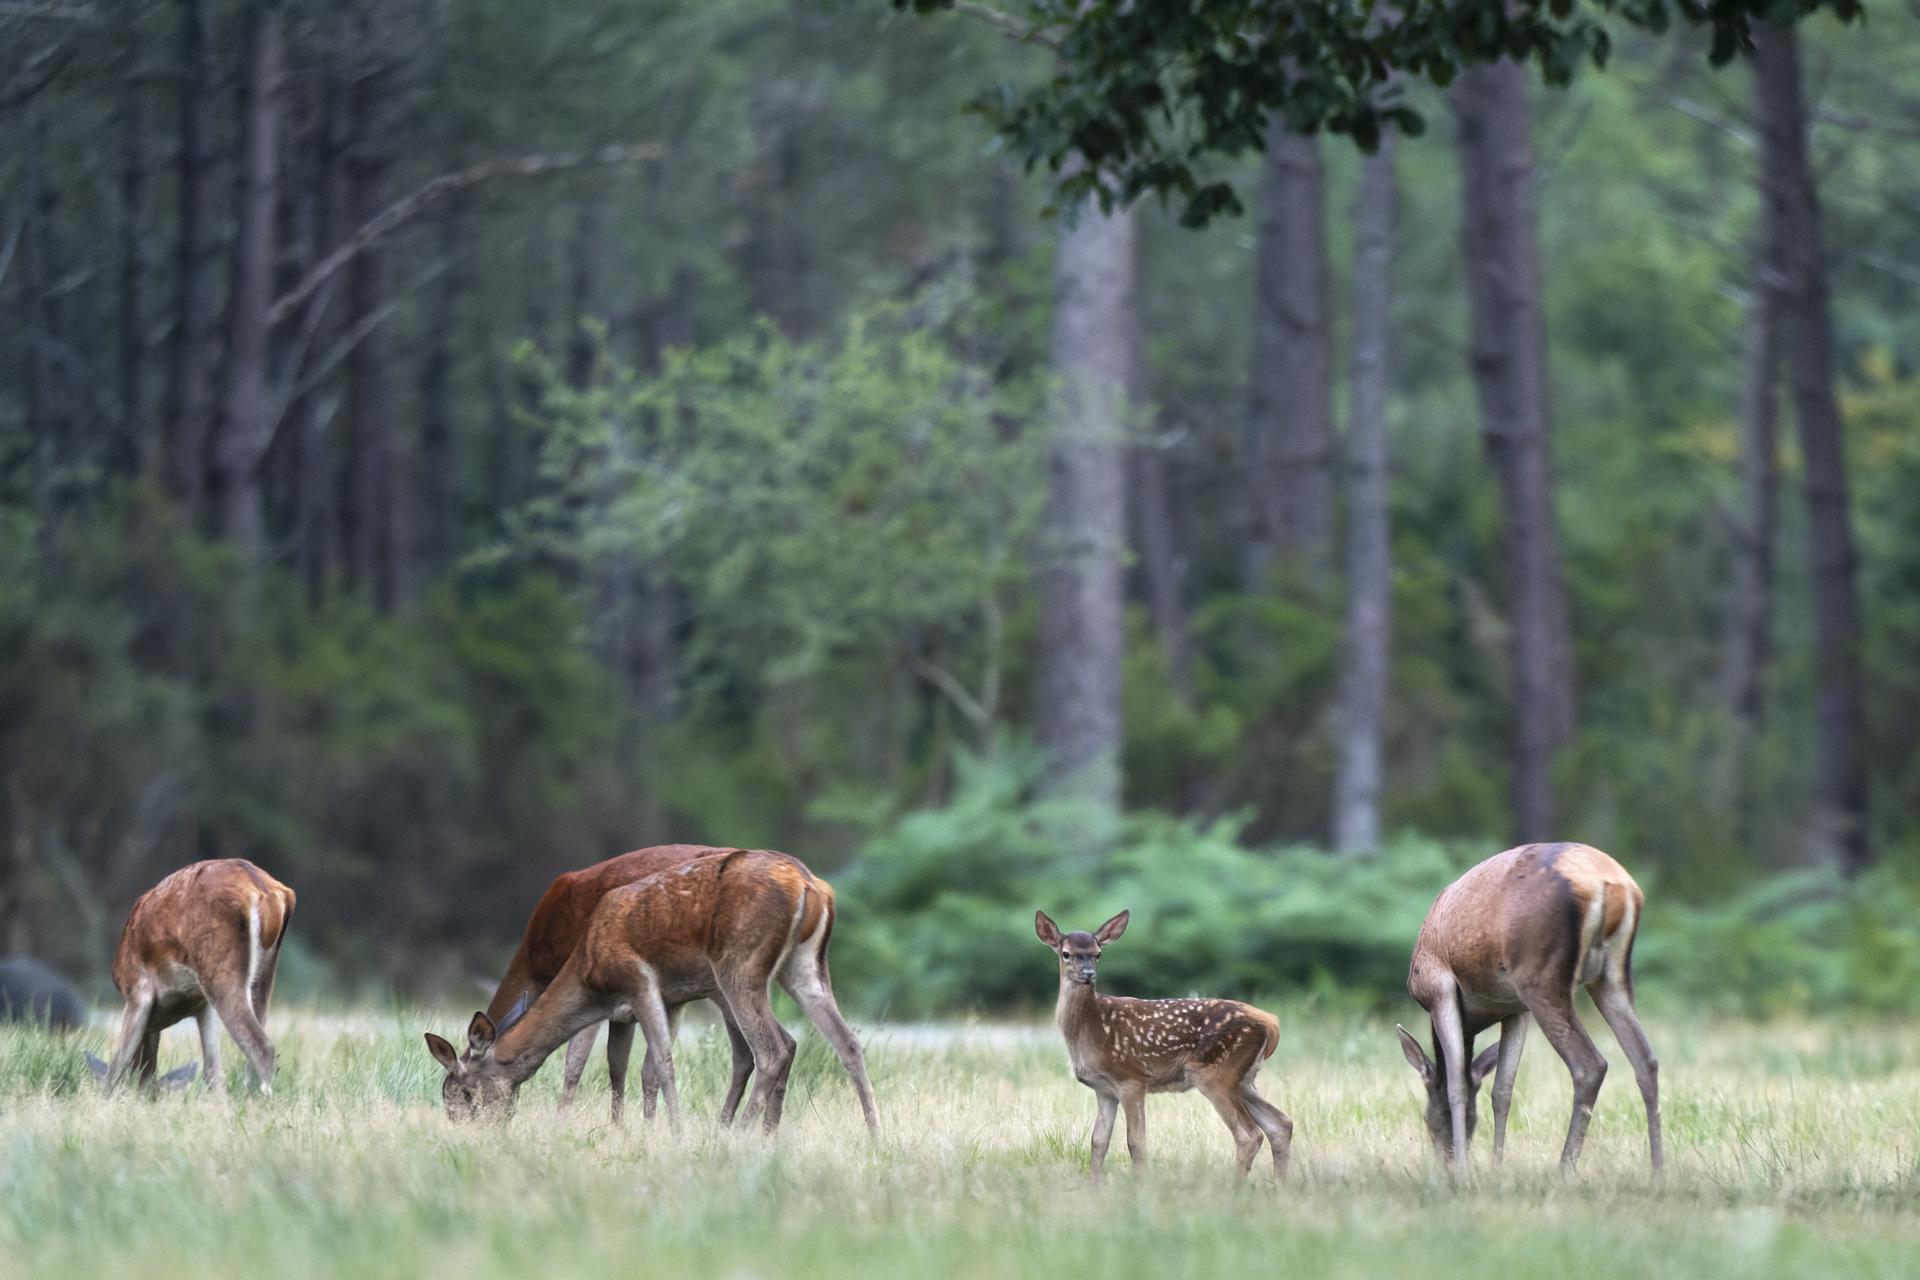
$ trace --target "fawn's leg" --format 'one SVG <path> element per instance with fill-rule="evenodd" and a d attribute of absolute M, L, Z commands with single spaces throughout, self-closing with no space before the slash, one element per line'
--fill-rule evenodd
<path fill-rule="evenodd" d="M 1120 1101 L 1125 1111 L 1127 1144 L 1131 1163 L 1136 1174 L 1144 1173 L 1147 1163 L 1147 1130 L 1145 1110 L 1146 1088 L 1141 1084 L 1121 1086 Z"/>
<path fill-rule="evenodd" d="M 203 1006 L 195 1016 L 201 1045 L 206 1083 L 211 1092 L 217 1095 L 225 1095 L 226 1085 L 222 1068 L 219 1041 L 220 1030 L 216 1015 L 211 1006 Z"/>
<path fill-rule="evenodd" d="M 562 1089 L 558 1107 L 563 1110 L 569 1108 L 574 1101 L 579 1083 L 589 1062 L 593 1048 L 599 1032 L 600 1023 L 594 1023 L 577 1033 L 568 1043 L 563 1068 Z"/>
<path fill-rule="evenodd" d="M 1276 1178 L 1285 1179 L 1288 1170 L 1293 1123 L 1288 1115 L 1257 1092 L 1253 1081 L 1250 1077 L 1240 1087 L 1239 1096 L 1253 1120 L 1264 1132 L 1269 1142 Z"/>
<path fill-rule="evenodd" d="M 1573 1082 L 1574 1102 L 1560 1164 L 1564 1170 L 1571 1171 L 1578 1161 L 1597 1095 L 1607 1072 L 1607 1063 L 1580 1022 L 1574 1008 L 1571 990 L 1559 990 L 1555 984 L 1523 989 L 1521 995 L 1543 1035 L 1567 1065 Z"/>
<path fill-rule="evenodd" d="M 1588 989 L 1596 1004 L 1632 1064 L 1646 1113 L 1652 1169 L 1656 1171 L 1663 1169 L 1663 1158 L 1658 1087 L 1658 1062 L 1634 1010 L 1630 987 L 1624 980 L 1609 975 Z"/>
<path fill-rule="evenodd" d="M 611 1120 L 617 1125 L 623 1122 L 626 1084 L 635 1029 L 634 1023 L 627 1021 L 610 1021 L 608 1025 L 607 1060 L 609 1070 L 611 1101 Z M 644 1098 L 646 1113 L 651 1114 L 651 1093 Z M 643 1064 L 643 1091 L 645 1068 Z"/>
<path fill-rule="evenodd" d="M 1095 1089 L 1098 1108 L 1091 1135 L 1090 1167 L 1092 1181 L 1097 1185 L 1104 1181 L 1104 1166 L 1119 1105 L 1119 1095 L 1111 1090 L 1105 1091 Z"/>
<path fill-rule="evenodd" d="M 1193 1081 L 1195 1087 L 1214 1107 L 1234 1138 L 1237 1172 L 1240 1177 L 1246 1178 L 1260 1147 L 1262 1132 L 1243 1105 L 1237 1089 L 1216 1077 L 1205 1076 Z"/>
<path fill-rule="evenodd" d="M 1497 1065 L 1492 1092 L 1492 1107 L 1495 1125 L 1493 1153 L 1496 1163 L 1503 1158 L 1509 1112 L 1515 1080 L 1524 1047 L 1528 1016 L 1522 1012 L 1501 1022 Z"/>

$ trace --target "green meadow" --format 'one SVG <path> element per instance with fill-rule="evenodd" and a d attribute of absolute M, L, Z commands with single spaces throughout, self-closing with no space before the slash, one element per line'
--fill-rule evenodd
<path fill-rule="evenodd" d="M 884 1133 L 869 1142 L 839 1066 L 808 1031 L 777 1140 L 719 1129 L 712 1118 L 726 1077 L 725 1038 L 690 1017 L 677 1054 L 688 1120 L 680 1136 L 634 1112 L 622 1129 L 608 1124 L 605 1067 L 597 1060 L 574 1110 L 557 1112 L 557 1058 L 525 1091 L 508 1123 L 457 1127 L 444 1118 L 421 1030 L 458 1031 L 455 1013 L 275 1011 L 281 1066 L 271 1097 L 252 1094 L 230 1052 L 231 1096 L 101 1097 L 80 1067 L 80 1049 L 104 1045 L 104 1028 L 62 1040 L 24 1029 L 0 1029 L 0 1273 L 17 1280 L 138 1274 L 218 1277 L 663 1275 L 732 1277 L 1241 1275 L 1485 1277 L 1912 1275 L 1920 1258 L 1920 1023 L 1823 1021 L 1770 1023 L 1657 1020 L 1649 1026 L 1662 1059 L 1669 1170 L 1662 1182 L 1648 1175 L 1640 1103 L 1621 1054 L 1599 1031 L 1612 1065 L 1580 1172 L 1566 1179 L 1555 1164 L 1571 1093 L 1562 1066 L 1536 1035 L 1521 1073 L 1507 1162 L 1493 1166 L 1484 1126 L 1471 1173 L 1457 1179 L 1438 1170 L 1420 1123 L 1417 1087 L 1383 1021 L 1282 1007 L 1283 1039 L 1260 1084 L 1297 1122 L 1292 1177 L 1277 1187 L 1264 1156 L 1245 1185 L 1232 1178 L 1230 1139 L 1196 1095 L 1158 1096 L 1149 1106 L 1153 1167 L 1135 1178 L 1118 1137 L 1104 1189 L 1086 1180 L 1091 1094 L 1072 1080 L 1048 1024 L 889 1025 L 864 1028 Z M 193 1054 L 186 1027 L 168 1033 L 163 1066 Z"/>

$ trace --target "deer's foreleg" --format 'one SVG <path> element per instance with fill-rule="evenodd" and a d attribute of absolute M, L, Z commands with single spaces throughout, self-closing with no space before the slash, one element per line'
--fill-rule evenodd
<path fill-rule="evenodd" d="M 608 1022 L 608 1037 L 606 1053 L 609 1072 L 612 1122 L 617 1125 L 623 1122 L 626 1086 L 635 1028 L 632 1022 Z M 648 1080 L 646 1063 L 653 1062 L 650 1051 L 642 1065 L 644 1114 L 650 1116 L 652 1112 L 652 1090 Z"/>
<path fill-rule="evenodd" d="M 670 1125 L 676 1134 L 680 1131 L 680 1115 L 672 1052 L 672 1028 L 657 984 L 649 982 L 633 1003 L 634 1012 L 646 1039 L 646 1062 L 643 1066 L 643 1076 L 650 1065 L 658 1081 Z"/>
<path fill-rule="evenodd" d="M 580 1081 L 589 1062 L 598 1035 L 600 1023 L 594 1022 L 575 1034 L 568 1043 L 563 1065 L 562 1089 L 558 1107 L 564 1110 L 570 1107 L 575 1098 Z"/>
<path fill-rule="evenodd" d="M 1126 1136 L 1131 1165 L 1136 1175 L 1144 1173 L 1147 1165 L 1148 1147 L 1146 1116 L 1146 1089 L 1144 1084 L 1124 1085 L 1119 1099 L 1126 1115 Z"/>
<path fill-rule="evenodd" d="M 1110 1090 L 1096 1090 L 1098 1108 L 1091 1135 L 1090 1154 L 1090 1168 L 1092 1181 L 1097 1185 L 1104 1180 L 1104 1166 L 1119 1106 L 1118 1094 Z"/>
<path fill-rule="evenodd" d="M 1439 1066 L 1444 1071 L 1451 1126 L 1451 1165 L 1457 1169 L 1465 1168 L 1468 1160 L 1466 1114 L 1470 1099 L 1470 1082 L 1468 1076 L 1468 1045 L 1457 991 L 1450 984 L 1431 1009 L 1431 1020 L 1440 1059 Z"/>
<path fill-rule="evenodd" d="M 1525 1043 L 1527 1015 L 1522 1013 L 1510 1017 L 1501 1022 L 1497 1064 L 1492 1092 L 1492 1107 L 1495 1127 L 1493 1151 L 1496 1162 L 1503 1158 L 1509 1113 L 1515 1081 Z"/>

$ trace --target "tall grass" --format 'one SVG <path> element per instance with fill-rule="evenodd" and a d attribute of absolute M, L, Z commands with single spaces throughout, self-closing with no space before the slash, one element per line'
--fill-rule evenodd
<path fill-rule="evenodd" d="M 1523 1069 L 1507 1165 L 1491 1166 L 1484 1130 L 1474 1173 L 1457 1181 L 1437 1170 L 1419 1120 L 1414 1081 L 1380 1020 L 1283 1012 L 1282 1048 L 1261 1076 L 1262 1089 L 1297 1120 L 1293 1179 L 1276 1189 L 1262 1161 L 1249 1185 L 1232 1180 L 1229 1137 L 1209 1108 L 1192 1095 L 1150 1102 L 1154 1168 L 1136 1181 L 1117 1142 L 1105 1190 L 1085 1182 L 1085 1139 L 1093 1108 L 1049 1028 L 878 1028 L 867 1039 L 886 1132 L 869 1143 L 838 1064 L 807 1034 L 778 1140 L 717 1130 L 711 1120 L 728 1073 L 725 1038 L 689 1024 L 676 1057 L 690 1121 L 678 1139 L 661 1123 L 607 1123 L 604 1068 L 596 1064 L 577 1108 L 556 1114 L 557 1061 L 530 1085 L 505 1125 L 451 1126 L 437 1108 L 438 1074 L 418 1040 L 421 1029 L 457 1030 L 460 1017 L 403 1012 L 331 1017 L 292 1009 L 273 1016 L 283 1064 L 272 1096 L 101 1098 L 78 1063 L 81 1047 L 103 1048 L 104 1031 L 64 1040 L 21 1029 L 0 1030 L 0 1275 L 28 1280 L 129 1274 L 213 1276 L 899 1276 L 1421 1275 L 1426 1276 L 1910 1275 L 1920 1254 L 1920 1029 L 1908 1024 L 1657 1022 L 1650 1030 L 1662 1055 L 1670 1170 L 1662 1183 L 1647 1175 L 1640 1103 L 1621 1056 L 1599 1032 L 1617 1069 L 1603 1091 L 1580 1175 L 1563 1180 L 1553 1167 L 1571 1096 L 1563 1068 L 1536 1036 Z M 191 1055 L 192 1037 L 175 1031 L 162 1052 L 168 1066 Z"/>

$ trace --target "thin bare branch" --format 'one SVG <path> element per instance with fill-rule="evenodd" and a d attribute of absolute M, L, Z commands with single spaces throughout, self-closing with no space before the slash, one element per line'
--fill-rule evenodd
<path fill-rule="evenodd" d="M 532 178 L 585 167 L 624 164 L 659 158 L 665 150 L 657 144 L 610 145 L 588 153 L 540 154 L 483 162 L 433 179 L 370 218 L 343 243 L 316 264 L 298 283 L 274 301 L 268 312 L 269 325 L 282 323 L 317 289 L 380 239 L 453 192 L 499 178 Z"/>
<path fill-rule="evenodd" d="M 1038 44 L 1058 50 L 1062 42 L 1062 34 L 1052 29 L 1041 27 L 998 8 L 975 0 L 956 0 L 952 7 L 955 12 L 986 22 L 1003 35 L 1018 42 Z"/>

